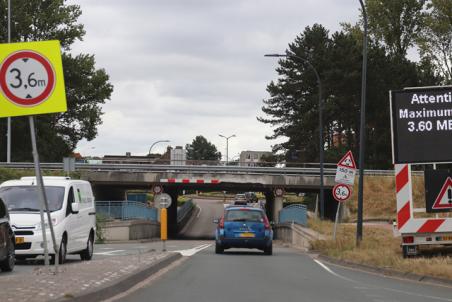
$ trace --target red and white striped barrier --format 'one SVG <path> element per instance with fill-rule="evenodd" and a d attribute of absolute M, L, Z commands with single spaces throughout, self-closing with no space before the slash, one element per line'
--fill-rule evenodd
<path fill-rule="evenodd" d="M 396 164 L 395 167 L 396 180 L 397 214 L 397 221 L 398 229 L 401 234 L 426 233 L 441 233 L 452 232 L 452 218 L 414 218 L 413 213 L 412 185 L 411 182 L 411 166 L 408 164 Z"/>
<path fill-rule="evenodd" d="M 173 183 L 192 184 L 216 184 L 220 183 L 220 180 L 216 179 L 191 179 L 185 178 L 181 179 L 173 178 L 169 178 L 165 179 L 160 179 L 160 182 L 163 183 Z"/>

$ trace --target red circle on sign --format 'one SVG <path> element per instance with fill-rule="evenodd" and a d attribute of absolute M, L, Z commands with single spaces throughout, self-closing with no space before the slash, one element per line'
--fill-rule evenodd
<path fill-rule="evenodd" d="M 333 188 L 333 198 L 339 202 L 343 202 L 349 199 L 351 194 L 351 189 L 348 185 L 344 184 L 336 184 Z M 342 193 L 342 192 L 337 190 L 340 189 L 344 190 L 343 192 L 345 192 L 345 195 L 340 194 L 338 193 Z"/>
<path fill-rule="evenodd" d="M 36 52 L 26 50 L 28 51 L 19 51 L 12 54 L 4 60 L 1 66 L 0 73 L 0 87 L 6 98 L 16 105 L 25 106 L 35 106 L 41 103 L 47 99 L 53 91 L 55 82 L 55 75 L 52 66 L 46 58 L 40 54 Z M 21 98 L 13 94 L 8 87 L 6 81 L 6 73 L 10 65 L 15 61 L 24 58 L 30 58 L 35 60 L 42 64 L 48 76 L 48 82 L 46 87 L 43 92 L 39 95 L 33 98 Z"/>
<path fill-rule="evenodd" d="M 160 194 L 164 191 L 163 190 L 162 186 L 158 185 L 156 185 L 152 187 L 152 190 L 154 194 Z"/>

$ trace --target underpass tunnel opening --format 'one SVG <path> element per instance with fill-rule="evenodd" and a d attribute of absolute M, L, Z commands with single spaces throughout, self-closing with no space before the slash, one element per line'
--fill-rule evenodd
<path fill-rule="evenodd" d="M 217 194 L 214 199 L 217 203 L 221 203 L 222 211 L 224 211 L 224 206 L 230 204 L 236 194 L 247 192 L 255 192 L 264 200 L 266 214 L 270 221 L 279 222 L 279 212 L 285 204 L 282 202 L 289 199 L 287 195 L 282 198 L 275 197 L 274 191 L 277 186 L 265 186 L 261 184 L 245 183 L 195 184 L 167 184 L 157 183 L 163 188 L 163 192 L 169 194 L 172 200 L 171 206 L 167 209 L 168 217 L 168 235 L 170 239 L 179 238 L 178 236 L 183 227 L 178 220 L 178 200 L 180 196 L 187 194 L 195 194 L 200 193 L 201 197 L 206 197 L 202 193 L 213 192 L 223 192 L 223 200 Z M 147 184 L 135 185 L 129 184 L 127 185 L 115 186 L 103 184 L 97 184 L 93 186 L 94 195 L 97 201 L 125 201 L 127 191 L 139 191 L 152 193 L 152 182 Z M 304 197 L 302 202 L 307 205 L 309 211 L 315 212 L 315 201 L 318 196 L 319 188 L 313 188 L 303 189 L 286 187 L 282 186 L 286 194 L 296 195 L 300 195 Z M 325 219 L 334 220 L 338 203 L 333 199 L 331 189 L 325 188 Z M 208 214 L 206 210 L 200 214 L 205 220 L 205 228 L 217 227 L 212 220 L 221 217 L 222 212 L 205 218 Z M 203 237 L 207 237 L 203 235 L 198 239 L 208 239 Z"/>

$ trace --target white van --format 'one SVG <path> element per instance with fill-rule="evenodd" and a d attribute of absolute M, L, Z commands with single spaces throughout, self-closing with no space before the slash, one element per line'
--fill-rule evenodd
<path fill-rule="evenodd" d="M 94 241 L 96 228 L 94 199 L 90 183 L 82 180 L 74 180 L 68 177 L 43 177 L 44 186 L 51 214 L 51 218 L 57 241 L 60 245 L 59 256 L 59 262 L 64 264 L 67 254 L 80 254 L 81 260 L 91 260 L 93 253 Z M 16 259 L 22 259 L 34 257 L 44 254 L 44 247 L 40 216 L 40 200 L 36 183 L 36 177 L 23 177 L 19 180 L 10 180 L 0 184 L 0 197 L 7 204 L 10 215 L 11 224 L 16 236 Z M 46 232 L 49 253 L 53 260 L 55 256 L 50 231 L 47 224 L 47 216 L 45 212 Z"/>

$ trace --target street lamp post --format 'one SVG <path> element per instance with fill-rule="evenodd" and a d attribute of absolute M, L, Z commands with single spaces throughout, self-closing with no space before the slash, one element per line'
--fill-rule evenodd
<path fill-rule="evenodd" d="M 360 120 L 360 128 L 359 151 L 359 173 L 358 196 L 357 223 L 356 246 L 359 246 L 362 240 L 362 236 L 363 230 L 362 231 L 363 219 L 363 183 L 364 171 L 365 137 L 365 117 L 366 95 L 366 85 L 367 63 L 367 29 L 368 25 L 367 14 L 363 1 L 359 0 L 362 10 L 364 22 L 363 49 L 362 77 L 361 105 Z"/>
<path fill-rule="evenodd" d="M 227 137 L 221 134 L 219 134 L 219 136 L 225 138 L 226 140 L 226 167 L 228 164 L 228 142 L 230 138 L 235 137 L 237 136 L 234 134 L 230 136 Z"/>
<path fill-rule="evenodd" d="M 155 145 L 162 142 L 170 142 L 170 140 L 159 140 L 155 142 L 150 146 L 149 150 L 148 155 L 151 155 L 151 151 L 154 146 Z"/>
<path fill-rule="evenodd" d="M 324 218 L 325 205 L 324 202 L 324 150 L 323 127 L 323 110 L 322 89 L 320 77 L 317 71 L 314 67 L 308 60 L 293 54 L 266 54 L 265 57 L 292 57 L 297 59 L 307 64 L 314 72 L 316 76 L 319 90 L 319 151 L 320 173 L 320 206 L 321 218 Z"/>

